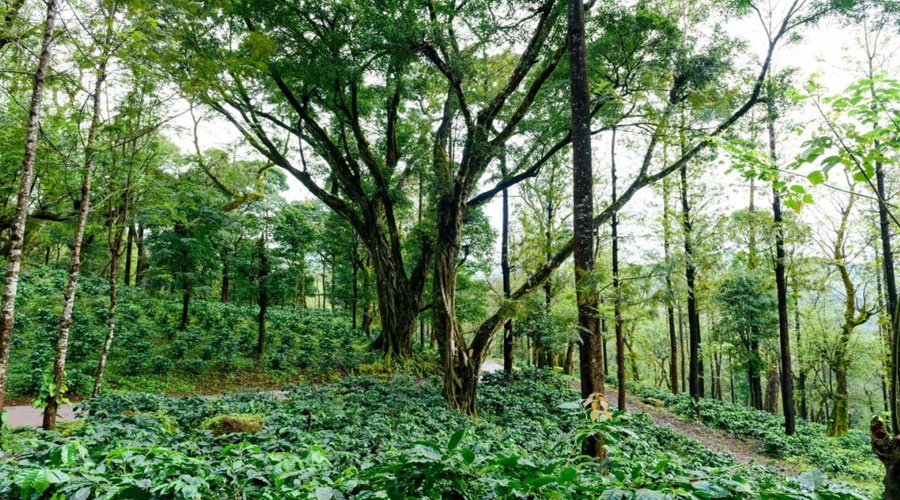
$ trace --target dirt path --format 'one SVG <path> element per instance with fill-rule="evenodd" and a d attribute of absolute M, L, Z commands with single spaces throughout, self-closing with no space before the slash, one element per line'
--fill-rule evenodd
<path fill-rule="evenodd" d="M 9 428 L 24 427 L 40 427 L 42 424 L 43 408 L 36 408 L 29 405 L 22 405 L 18 406 L 8 406 L 4 409 L 7 413 Z M 72 405 L 66 404 L 59 407 L 57 418 L 58 422 L 70 421 L 76 418 Z"/>
<path fill-rule="evenodd" d="M 794 464 L 778 460 L 758 452 L 758 443 L 740 438 L 718 429 L 714 429 L 695 422 L 687 421 L 665 407 L 659 407 L 645 402 L 639 398 L 629 396 L 626 400 L 626 410 L 631 411 L 638 411 L 646 413 L 655 425 L 668 427 L 683 436 L 690 438 L 715 451 L 729 454 L 737 461 L 746 464 L 753 464 L 770 467 L 777 470 L 786 475 L 793 475 L 799 472 L 798 467 Z M 618 404 L 618 398 L 615 388 L 609 387 L 606 394 L 610 408 L 616 408 Z M 572 388 L 580 389 L 580 382 L 572 380 Z"/>

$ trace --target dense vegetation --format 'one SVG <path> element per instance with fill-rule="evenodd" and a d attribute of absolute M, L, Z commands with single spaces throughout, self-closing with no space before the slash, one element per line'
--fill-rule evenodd
<path fill-rule="evenodd" d="M 447 409 L 441 402 L 439 381 L 398 376 L 392 379 L 350 378 L 324 386 L 293 386 L 284 395 L 248 394 L 212 400 L 193 398 L 167 398 L 141 393 L 109 394 L 82 404 L 88 418 L 48 434 L 25 429 L 5 435 L 4 444 L 15 456 L 0 463 L 0 494 L 25 497 L 63 493 L 68 498 L 139 498 L 157 496 L 181 498 L 233 498 L 238 494 L 254 498 L 342 498 L 343 494 L 366 498 L 517 498 L 539 496 L 553 498 L 653 498 L 669 495 L 687 499 L 755 495 L 777 498 L 854 498 L 853 490 L 828 482 L 814 473 L 787 480 L 762 467 L 738 468 L 732 459 L 650 423 L 646 415 L 618 415 L 597 425 L 582 412 L 579 397 L 558 374 L 543 370 L 519 372 L 511 381 L 503 373 L 488 377 L 480 394 L 480 415 L 473 419 Z M 579 454 L 578 440 L 598 428 L 609 438 L 609 461 L 602 465 Z M 243 422 L 259 420 L 262 427 L 233 424 L 217 432 L 210 423 L 226 414 Z"/>
<path fill-rule="evenodd" d="M 841 498 L 858 495 L 900 500 L 900 314 L 894 257 L 900 220 L 900 82 L 897 78 L 900 3 L 892 0 L 378 0 L 0 0 L 0 313 L 0 498 L 248 497 L 614 498 L 697 497 Z M 711 427 L 723 443 L 745 439 L 780 466 L 767 470 L 709 450 L 728 447 L 704 438 Z M 635 393 L 663 401 L 649 417 L 627 412 Z M 80 418 L 57 425 L 72 399 L 82 403 Z"/>
<path fill-rule="evenodd" d="M 243 304 L 196 301 L 189 329 L 178 330 L 181 303 L 165 296 L 158 297 L 133 289 L 124 289 L 120 299 L 120 333 L 110 355 L 109 383 L 112 388 L 191 394 L 266 387 L 280 388 L 287 382 L 327 380 L 362 369 L 379 359 L 367 349 L 370 341 L 363 332 L 352 328 L 347 317 L 324 310 L 275 306 L 268 313 L 270 348 L 261 362 L 255 355 L 256 325 L 256 308 Z M 38 393 L 53 365 L 53 340 L 58 323 L 58 302 L 50 299 L 66 277 L 61 269 L 39 268 L 26 274 L 20 289 L 20 310 L 24 312 L 19 327 L 20 335 L 13 346 L 8 386 L 10 395 L 31 398 Z M 72 396 L 90 396 L 97 363 L 95 346 L 103 342 L 107 321 L 107 282 L 86 276 L 81 283 L 82 294 L 74 312 L 75 322 L 67 372 L 68 385 Z"/>
<path fill-rule="evenodd" d="M 827 436 L 825 425 L 800 420 L 796 434 L 788 436 L 781 432 L 784 419 L 770 413 L 757 411 L 728 402 L 704 399 L 699 402 L 701 421 L 705 425 L 753 440 L 765 454 L 799 464 L 805 468 L 817 469 L 852 483 L 875 484 L 882 475 L 881 466 L 871 453 L 871 443 L 867 432 L 860 429 L 852 429 L 846 436 L 836 437 Z M 677 414 L 686 419 L 693 419 L 696 411 L 695 403 L 685 395 L 673 395 L 667 391 L 649 388 L 637 390 L 639 395 L 663 402 Z"/>

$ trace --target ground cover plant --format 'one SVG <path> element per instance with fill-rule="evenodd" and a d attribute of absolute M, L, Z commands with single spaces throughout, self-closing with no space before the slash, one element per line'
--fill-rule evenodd
<path fill-rule="evenodd" d="M 704 425 L 726 431 L 731 434 L 751 439 L 759 443 L 760 451 L 773 457 L 783 458 L 809 468 L 818 469 L 845 480 L 862 484 L 874 485 L 879 482 L 882 474 L 882 466 L 871 453 L 871 441 L 867 432 L 860 429 L 851 429 L 845 436 L 833 437 L 827 435 L 825 425 L 802 420 L 798 421 L 797 432 L 789 437 L 782 432 L 783 418 L 777 415 L 724 401 L 705 399 L 699 399 L 700 420 Z M 696 406 L 691 397 L 684 394 L 676 395 L 661 389 L 645 387 L 634 391 L 639 396 L 661 401 L 674 412 L 685 419 L 696 419 Z"/>
<path fill-rule="evenodd" d="M 347 316 L 320 309 L 272 306 L 267 315 L 269 349 L 261 360 L 254 353 L 257 331 L 257 309 L 250 304 L 197 300 L 191 306 L 192 319 L 185 330 L 178 329 L 181 303 L 172 296 L 148 294 L 132 287 L 119 291 L 118 333 L 110 353 L 107 376 L 109 387 L 190 394 L 262 387 L 279 388 L 288 380 L 326 380 L 352 372 L 379 359 L 367 349 L 372 340 L 359 330 L 353 329 Z M 66 272 L 61 268 L 41 267 L 25 273 L 19 290 L 21 316 L 17 326 L 19 334 L 12 346 L 8 388 L 10 396 L 28 399 L 36 395 L 43 380 L 50 372 L 54 357 L 53 338 L 58 328 L 60 306 L 56 292 L 65 280 Z M 90 394 L 97 363 L 96 345 L 101 344 L 107 328 L 108 312 L 106 306 L 108 287 L 107 281 L 85 275 L 80 284 L 81 293 L 75 305 L 72 339 L 69 348 L 67 368 L 68 385 L 72 396 L 86 396 Z"/>
<path fill-rule="evenodd" d="M 819 471 L 788 480 L 763 467 L 737 465 L 729 456 L 711 451 L 669 429 L 654 426 L 644 414 L 617 415 L 599 426 L 586 417 L 577 394 L 559 374 L 544 369 L 519 373 L 510 381 L 503 373 L 485 377 L 478 417 L 466 417 L 443 407 L 438 380 L 397 376 L 392 381 L 360 376 L 325 385 L 289 387 L 284 395 L 246 393 L 219 399 L 174 398 L 142 393 L 111 393 L 81 405 L 85 420 L 50 432 L 25 429 L 5 434 L 0 459 L 0 495 L 6 498 L 176 498 L 496 498 L 713 498 L 758 496 L 776 498 L 858 498 L 861 493 L 828 481 Z M 609 461 L 602 464 L 580 455 L 579 439 L 594 431 L 604 432 L 609 448 Z"/>

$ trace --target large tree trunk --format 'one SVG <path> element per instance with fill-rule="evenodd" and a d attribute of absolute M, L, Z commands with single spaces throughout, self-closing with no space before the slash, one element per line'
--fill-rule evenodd
<path fill-rule="evenodd" d="M 602 359 L 602 340 L 599 336 L 597 318 L 599 302 L 597 289 L 592 276 L 594 269 L 593 236 L 593 178 L 591 154 L 590 111 L 586 58 L 584 23 L 584 8 L 582 0 L 567 0 L 567 37 L 570 68 L 571 106 L 572 114 L 573 201 L 574 261 L 579 330 L 581 335 L 580 365 L 582 397 L 588 398 L 605 392 Z M 585 441 L 582 452 L 591 456 L 606 457 L 601 437 L 593 436 Z"/>
<path fill-rule="evenodd" d="M 378 308 L 381 324 L 381 334 L 372 345 L 376 349 L 380 349 L 386 358 L 396 357 L 405 358 L 411 357 L 413 352 L 413 344 L 419 311 L 420 298 L 424 283 L 424 270 L 431 253 L 430 247 L 425 250 L 410 278 L 405 272 L 400 248 L 391 246 L 381 233 L 381 229 L 374 222 L 369 229 L 371 234 L 359 234 L 365 244 L 374 269 Z"/>
<path fill-rule="evenodd" d="M 509 256 L 509 210 L 508 189 L 502 190 L 502 215 L 501 238 L 501 265 L 503 294 L 505 299 L 509 300 L 511 292 L 511 282 Z M 514 346 L 513 327 L 512 320 L 507 320 L 504 325 L 503 348 L 503 355 L 504 371 L 508 374 L 513 373 L 514 355 Z M 507 174 L 506 159 L 505 150 L 501 155 L 500 159 L 501 163 L 501 175 L 505 178 Z"/>
<path fill-rule="evenodd" d="M 474 353 L 468 350 L 456 316 L 455 292 L 458 264 L 457 250 L 460 242 L 460 232 L 462 225 L 462 209 L 458 201 L 451 195 L 443 195 L 437 202 L 437 248 L 434 260 L 433 285 L 433 326 L 438 342 L 444 370 L 443 394 L 451 407 L 471 416 L 476 413 L 476 403 L 475 399 L 482 360 L 475 358 Z"/>
<path fill-rule="evenodd" d="M 782 404 L 785 422 L 785 434 L 793 435 L 796 427 L 795 420 L 795 411 L 789 329 L 789 322 L 787 306 L 787 290 L 785 266 L 784 229 L 780 196 L 777 188 L 773 185 L 773 218 L 775 226 L 775 245 L 776 249 L 775 264 L 775 269 L 778 309 L 781 371 L 781 386 Z M 768 120 L 769 152 L 772 163 L 777 165 L 776 142 L 774 126 L 775 118 L 775 106 L 771 96 L 768 103 Z"/>
<path fill-rule="evenodd" d="M 846 363 L 841 363 L 834 367 L 836 385 L 830 418 L 826 432 L 830 436 L 842 436 L 846 435 L 849 429 L 849 400 L 847 380 L 847 368 Z"/>
<path fill-rule="evenodd" d="M 885 467 L 885 474 L 883 478 L 884 491 L 882 495 L 882 500 L 900 500 L 900 436 L 892 435 L 885 426 L 884 422 L 877 416 L 872 419 L 870 427 L 870 434 L 873 450 Z"/>
<path fill-rule="evenodd" d="M 613 300 L 614 318 L 614 325 L 616 344 L 617 380 L 618 378 L 617 393 L 618 409 L 623 412 L 626 407 L 626 380 L 625 357 L 625 343 L 622 320 L 621 305 L 621 293 L 619 276 L 618 241 L 618 211 L 614 209 L 611 219 L 611 252 L 614 302 Z M 611 142 L 611 177 L 612 197 L 611 202 L 614 207 L 617 198 L 616 185 L 616 160 L 615 155 L 616 131 L 613 127 Z M 633 376 L 637 377 L 636 369 Z"/>
<path fill-rule="evenodd" d="M 15 214 L 10 229 L 10 243 L 4 287 L 0 301 L 0 412 L 4 411 L 5 387 L 7 378 L 9 355 L 14 325 L 15 311 L 15 303 L 20 273 L 27 215 L 31 190 L 33 181 L 44 86 L 51 55 L 51 46 L 57 11 L 57 0 L 47 0 L 47 6 L 41 48 L 33 81 L 33 86 L 25 132 L 25 142 Z"/>
<path fill-rule="evenodd" d="M 101 103 L 101 93 L 106 74 L 106 61 L 104 57 L 98 65 L 92 99 L 92 113 L 85 146 L 85 159 L 78 217 L 70 255 L 69 272 L 64 297 L 56 348 L 53 375 L 54 392 L 48 399 L 44 410 L 42 426 L 44 430 L 51 430 L 55 428 L 57 413 L 64 383 L 66 359 L 76 291 L 80 275 L 83 238 L 91 208 L 91 184 L 94 167 L 94 146 L 100 125 Z M 112 27 L 112 20 L 107 19 L 108 27 Z"/>
<path fill-rule="evenodd" d="M 358 239 L 355 231 L 352 252 L 352 275 L 351 279 L 352 283 L 351 298 L 351 310 L 352 326 L 355 330 L 357 326 L 358 304 L 359 289 L 358 274 L 360 264 L 358 244 Z"/>

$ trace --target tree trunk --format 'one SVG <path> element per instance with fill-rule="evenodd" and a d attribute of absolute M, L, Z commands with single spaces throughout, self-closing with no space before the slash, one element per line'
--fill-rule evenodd
<path fill-rule="evenodd" d="M 849 400 L 847 380 L 847 366 L 843 365 L 835 366 L 834 370 L 836 383 L 836 388 L 833 401 L 831 415 L 826 432 L 827 435 L 836 437 L 846 435 L 849 429 Z"/>
<path fill-rule="evenodd" d="M 508 189 L 503 189 L 502 194 L 501 248 L 501 265 L 503 294 L 505 299 L 509 300 L 511 292 L 511 282 L 509 256 L 509 210 Z M 503 348 L 503 355 L 504 371 L 508 374 L 513 373 L 514 355 L 514 346 L 513 327 L 512 320 L 507 320 L 504 325 Z M 501 175 L 505 178 L 507 174 L 505 149 L 500 158 Z"/>
<path fill-rule="evenodd" d="M 258 329 L 258 334 L 256 352 L 257 358 L 261 360 L 265 357 L 266 343 L 266 317 L 269 299 L 268 288 L 269 263 L 265 237 L 260 237 L 258 244 L 258 309 L 258 317 L 257 321 Z"/>
<path fill-rule="evenodd" d="M 4 407 L 9 355 L 14 325 L 14 311 L 23 251 L 25 228 L 31 190 L 34 177 L 34 169 L 37 150 L 37 138 L 40 126 L 40 118 L 45 80 L 51 55 L 50 51 L 57 12 L 57 0 L 47 0 L 46 16 L 37 68 L 34 74 L 32 95 L 29 106 L 23 159 L 15 213 L 10 229 L 10 246 L 5 277 L 5 283 L 0 301 L 0 413 Z"/>
<path fill-rule="evenodd" d="M 230 283 L 230 255 L 225 251 L 222 256 L 222 266 L 221 289 L 220 299 L 221 303 L 226 303 L 229 301 Z"/>
<path fill-rule="evenodd" d="M 354 237 L 352 257 L 353 261 L 352 266 L 352 276 L 351 305 L 352 328 L 356 329 L 357 325 L 358 293 L 359 284 L 358 283 L 358 274 L 360 263 L 358 253 L 358 245 L 356 233 L 354 233 Z"/>
<path fill-rule="evenodd" d="M 882 495 L 882 500 L 900 500 L 900 436 L 892 435 L 887 430 L 883 421 L 877 416 L 872 419 L 870 427 L 870 434 L 873 450 L 885 467 L 885 474 L 883 478 L 884 491 Z"/>
<path fill-rule="evenodd" d="M 682 310 L 680 302 L 679 301 L 677 308 L 677 319 L 680 353 L 680 365 L 681 387 L 681 392 L 688 392 L 687 377 L 687 372 L 685 364 L 686 360 L 685 338 L 684 333 L 684 322 Z"/>
<path fill-rule="evenodd" d="M 763 398 L 761 378 L 761 369 L 762 362 L 759 351 L 759 344 L 756 340 L 749 342 L 748 376 L 748 380 L 750 396 L 750 406 L 755 409 L 759 410 L 763 410 Z"/>
<path fill-rule="evenodd" d="M 700 325 L 695 293 L 695 265 L 693 259 L 692 236 L 692 222 L 690 216 L 690 206 L 687 194 L 687 172 L 686 165 L 682 165 L 680 169 L 680 176 L 682 211 L 682 221 L 684 233 L 684 248 L 686 261 L 685 270 L 687 289 L 687 312 L 689 339 L 689 373 L 688 377 L 690 394 L 695 400 L 703 396 L 701 383 L 700 354 Z"/>
<path fill-rule="evenodd" d="M 618 245 L 618 210 L 612 212 L 611 223 L 611 258 L 612 262 L 614 323 L 616 346 L 617 377 L 618 381 L 617 390 L 618 409 L 623 412 L 626 407 L 626 380 L 625 357 L 625 343 L 622 320 L 621 305 L 621 294 L 619 276 Z M 611 205 L 615 205 L 617 200 L 616 183 L 616 159 L 615 155 L 616 129 L 613 127 L 611 142 L 611 182 L 612 194 Z"/>
<path fill-rule="evenodd" d="M 674 294 L 672 279 L 672 264 L 670 244 L 671 236 L 671 227 L 669 217 L 669 188 L 668 177 L 662 180 L 663 196 L 663 225 L 664 247 L 664 259 L 666 266 L 666 296 L 665 301 L 666 313 L 669 335 L 670 352 L 669 367 L 670 388 L 675 395 L 679 394 L 678 345 L 673 304 Z"/>
<path fill-rule="evenodd" d="M 189 318 L 189 307 L 191 295 L 190 288 L 185 286 L 183 290 L 182 299 L 182 305 L 180 321 L 178 329 L 182 331 L 186 330 L 188 324 Z"/>
<path fill-rule="evenodd" d="M 763 409 L 768 412 L 773 414 L 777 413 L 778 408 L 777 399 L 778 401 L 779 384 L 780 380 L 778 370 L 774 364 L 769 368 L 763 405 Z"/>
<path fill-rule="evenodd" d="M 101 96 L 103 84 L 106 77 L 106 61 L 104 57 L 98 65 L 92 99 L 92 114 L 85 146 L 85 158 L 79 210 L 70 256 L 68 279 L 64 292 L 64 297 L 56 348 L 53 375 L 54 392 L 48 399 L 44 410 L 42 426 L 44 430 L 51 430 L 55 428 L 58 407 L 63 395 L 62 390 L 64 383 L 66 359 L 76 291 L 80 275 L 82 246 L 84 234 L 91 208 L 91 185 L 94 167 L 94 146 L 99 128 L 101 116 Z M 112 19 L 107 19 L 108 27 L 112 27 Z"/>
<path fill-rule="evenodd" d="M 121 236 L 114 236 L 113 250 L 111 253 L 111 260 L 109 278 L 109 299 L 107 329 L 106 335 L 99 359 L 95 377 L 94 386 L 92 392 L 92 397 L 97 396 L 101 391 L 103 378 L 108 357 L 116 331 L 117 321 L 117 311 L 118 299 L 117 295 L 118 277 L 118 271 L 120 254 Z"/>
<path fill-rule="evenodd" d="M 425 265 L 430 261 L 431 247 L 423 249 L 423 254 L 412 273 L 409 277 L 404 268 L 400 246 L 392 246 L 380 232 L 380 228 L 373 223 L 369 229 L 371 234 L 358 234 L 365 245 L 375 273 L 375 281 L 379 316 L 381 321 L 381 334 L 373 344 L 373 348 L 380 349 L 386 358 L 396 357 L 407 358 L 412 357 L 420 300 L 425 280 Z"/>
<path fill-rule="evenodd" d="M 125 287 L 131 286 L 132 270 L 132 248 L 134 243 L 135 233 L 136 232 L 134 224 L 129 224 L 128 229 L 125 254 L 124 281 Z"/>
<path fill-rule="evenodd" d="M 136 265 L 135 278 L 135 286 L 143 286 L 145 274 L 149 266 L 144 241 L 144 228 L 142 224 L 138 224 L 138 229 L 136 241 L 137 243 L 138 256 Z"/>
<path fill-rule="evenodd" d="M 599 336 L 597 318 L 599 302 L 597 289 L 592 276 L 594 269 L 593 238 L 593 177 L 591 155 L 590 110 L 586 57 L 584 23 L 584 8 L 582 0 L 567 0 L 567 35 L 570 76 L 572 121 L 573 199 L 574 262 L 579 331 L 581 336 L 580 365 L 582 397 L 588 398 L 605 392 L 602 359 L 602 341 Z M 601 436 L 593 436 L 584 442 L 583 453 L 605 459 L 605 451 Z"/>
<path fill-rule="evenodd" d="M 787 308 L 787 291 L 785 265 L 784 231 L 780 195 L 773 183 L 773 219 L 775 226 L 775 245 L 776 249 L 775 264 L 775 269 L 778 309 L 781 364 L 781 386 L 782 404 L 785 422 L 785 433 L 792 436 L 795 432 L 795 409 L 791 360 L 788 312 Z M 776 143 L 774 126 L 775 118 L 775 102 L 770 98 L 768 105 L 768 122 L 769 148 L 770 157 L 773 164 L 777 164 Z"/>

